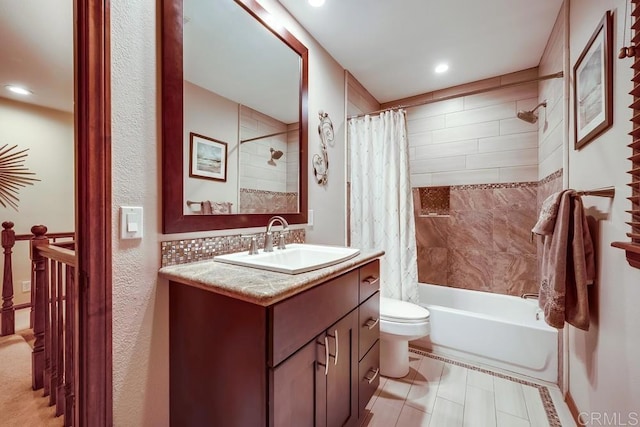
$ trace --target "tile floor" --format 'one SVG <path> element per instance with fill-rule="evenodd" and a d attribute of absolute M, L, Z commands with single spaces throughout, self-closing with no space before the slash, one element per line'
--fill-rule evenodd
<path fill-rule="evenodd" d="M 368 414 L 361 425 L 365 427 L 412 427 L 416 426 L 445 427 L 470 426 L 475 427 L 489 426 L 500 427 L 575 426 L 561 397 L 560 390 L 556 387 L 547 385 L 547 400 L 557 411 L 552 410 L 558 416 L 550 423 L 538 387 L 525 384 L 528 380 L 519 382 L 508 379 L 502 374 L 493 375 L 485 372 L 486 368 L 478 368 L 462 363 L 447 363 L 446 359 L 429 357 L 410 352 L 410 373 L 403 379 L 389 379 L 381 377 L 379 389 L 367 405 Z M 553 387 L 557 390 L 548 390 Z"/>

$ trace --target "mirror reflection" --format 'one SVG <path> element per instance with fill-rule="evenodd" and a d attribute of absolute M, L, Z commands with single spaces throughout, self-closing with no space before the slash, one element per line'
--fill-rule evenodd
<path fill-rule="evenodd" d="M 272 33 L 233 0 L 185 0 L 183 7 L 183 111 L 184 215 L 212 215 L 296 213 L 300 211 L 299 182 L 301 87 L 301 56 Z"/>

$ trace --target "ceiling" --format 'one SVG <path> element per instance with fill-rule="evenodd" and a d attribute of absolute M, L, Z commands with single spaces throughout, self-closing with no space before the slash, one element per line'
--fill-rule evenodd
<path fill-rule="evenodd" d="M 368 0 L 364 2 L 352 0 L 329 0 L 320 8 L 313 8 L 304 0 L 278 0 L 340 64 L 349 71 L 382 103 L 537 66 L 563 0 L 406 0 L 392 2 L 388 0 Z M 59 1 L 0 1 L 0 96 L 66 111 L 73 111 L 73 64 L 72 1 L 60 2 Z M 5 88 L 6 84 L 22 84 L 35 92 L 27 98 L 9 93 Z M 438 62 L 447 62 L 451 69 L 446 73 L 438 75 L 432 71 Z"/>
<path fill-rule="evenodd" d="M 312 36 L 378 100 L 382 103 L 538 66 L 563 0 L 369 0 L 365 2 L 352 0 L 329 0 L 321 7 L 315 8 L 303 0 L 278 0 Z M 444 61 L 450 65 L 448 73 L 434 74 L 435 65 Z"/>
<path fill-rule="evenodd" d="M 22 1 L 0 1 L 0 76 L 0 96 L 68 112 L 73 112 L 74 85 L 73 72 L 73 1 Z M 11 93 L 4 87 L 8 84 L 19 85 L 27 88 L 34 93 L 26 97 Z"/>

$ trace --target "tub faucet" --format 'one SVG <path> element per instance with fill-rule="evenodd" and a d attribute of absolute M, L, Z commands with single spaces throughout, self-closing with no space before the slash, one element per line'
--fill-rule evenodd
<path fill-rule="evenodd" d="M 539 294 L 537 293 L 525 293 L 520 296 L 524 299 L 528 299 L 530 298 L 537 299 L 539 298 Z"/>
<path fill-rule="evenodd" d="M 289 224 L 283 217 L 279 216 L 273 216 L 268 222 L 266 229 L 266 233 L 264 247 L 264 252 L 273 252 L 273 241 L 271 229 L 275 222 L 279 222 L 283 228 L 281 232 L 278 245 L 278 249 L 286 249 L 285 242 L 285 236 L 288 232 L 288 228 Z"/>

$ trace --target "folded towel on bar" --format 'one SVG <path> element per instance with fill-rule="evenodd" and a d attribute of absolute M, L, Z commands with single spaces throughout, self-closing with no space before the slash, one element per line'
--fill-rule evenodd
<path fill-rule="evenodd" d="M 543 250 L 540 283 L 540 292 L 539 303 L 544 312 L 546 323 L 559 329 L 563 328 L 565 321 L 578 328 L 585 330 L 589 330 L 589 312 L 587 287 L 595 278 L 595 261 L 593 244 L 589 230 L 581 198 L 574 190 L 564 190 L 548 197 L 543 203 L 538 221 L 531 231 L 543 237 Z"/>

